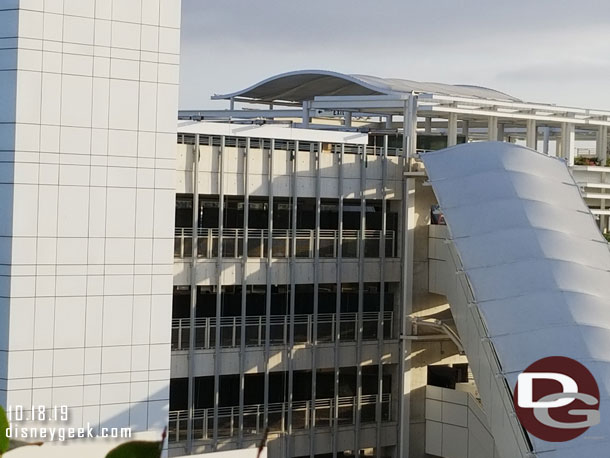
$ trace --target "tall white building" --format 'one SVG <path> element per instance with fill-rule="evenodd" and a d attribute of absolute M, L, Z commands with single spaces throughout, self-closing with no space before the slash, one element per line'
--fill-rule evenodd
<path fill-rule="evenodd" d="M 3 0 L 0 4 L 0 146 L 1 155 L 0 214 L 2 280 L 0 315 L 0 405 L 69 405 L 71 425 L 133 426 L 134 430 L 163 429 L 167 420 L 169 389 L 173 222 L 175 145 L 179 52 L 180 0 Z"/>

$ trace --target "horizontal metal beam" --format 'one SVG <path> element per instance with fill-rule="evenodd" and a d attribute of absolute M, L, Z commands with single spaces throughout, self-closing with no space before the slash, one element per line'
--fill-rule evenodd
<path fill-rule="evenodd" d="M 303 115 L 303 109 L 246 109 L 244 110 L 238 109 L 228 110 L 180 110 L 178 114 L 179 119 L 236 119 L 279 118 L 295 118 L 302 119 Z M 345 115 L 345 110 L 310 109 L 309 112 L 309 118 L 333 118 L 342 119 Z M 364 117 L 372 117 L 385 116 L 385 113 L 365 112 L 351 112 L 353 118 Z"/>
<path fill-rule="evenodd" d="M 244 119 L 263 118 L 274 118 L 278 117 L 301 118 L 303 113 L 303 109 L 285 110 L 274 110 L 270 109 L 264 110 L 238 110 L 179 110 L 178 117 L 183 119 L 186 118 L 190 119 L 194 118 L 201 119 L 211 119 L 215 118 L 219 119 L 238 118 Z"/>
<path fill-rule="evenodd" d="M 428 105 L 426 106 L 422 106 L 422 111 L 427 111 L 437 113 L 451 113 L 476 115 L 486 117 L 493 117 L 509 119 L 537 120 L 556 123 L 587 124 L 588 120 L 562 116 L 539 115 L 534 113 L 522 113 L 524 112 L 513 113 L 498 111 L 490 108 L 486 109 L 478 108 L 470 108 L 441 105 Z"/>
<path fill-rule="evenodd" d="M 523 110 L 544 111 L 558 113 L 571 113 L 583 115 L 588 115 L 592 114 L 592 110 L 577 108 L 556 106 L 556 105 L 519 102 L 502 101 L 489 99 L 485 99 L 461 97 L 448 96 L 436 94 L 421 94 L 418 99 L 423 100 L 443 101 L 455 104 L 465 103 L 482 106 L 500 107 L 517 110 Z M 595 111 L 600 115 L 610 116 L 610 111 L 606 112 L 602 111 Z"/>

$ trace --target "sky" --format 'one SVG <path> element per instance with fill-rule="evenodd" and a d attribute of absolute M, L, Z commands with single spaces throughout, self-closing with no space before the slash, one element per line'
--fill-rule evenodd
<path fill-rule="evenodd" d="M 228 108 L 228 101 L 210 101 L 211 94 L 234 92 L 275 74 L 297 70 L 314 69 L 455 84 L 470 84 L 490 87 L 530 102 L 553 103 L 559 105 L 610 110 L 610 0 L 239 0 L 182 0 L 182 35 L 180 109 L 201 109 Z"/>

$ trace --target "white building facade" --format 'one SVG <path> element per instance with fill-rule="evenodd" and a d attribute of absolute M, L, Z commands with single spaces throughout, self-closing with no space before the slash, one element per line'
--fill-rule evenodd
<path fill-rule="evenodd" d="M 115 1 L 107 0 L 5 0 L 0 3 L 0 92 L 1 208 L 2 274 L 0 334 L 0 405 L 70 406 L 70 425 L 131 426 L 135 430 L 163 429 L 167 420 L 169 385 L 173 222 L 167 217 L 174 209 L 175 117 L 178 87 L 180 0 Z"/>

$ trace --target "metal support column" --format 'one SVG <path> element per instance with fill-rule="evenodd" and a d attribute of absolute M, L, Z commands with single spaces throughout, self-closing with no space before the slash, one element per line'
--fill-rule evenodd
<path fill-rule="evenodd" d="M 457 113 L 449 113 L 448 118 L 447 141 L 447 146 L 449 147 L 457 145 L 457 130 L 458 122 Z"/>
<path fill-rule="evenodd" d="M 218 443 L 218 420 L 220 380 L 220 362 L 221 358 L 220 351 L 220 335 L 221 331 L 220 322 L 221 318 L 222 296 L 223 244 L 224 214 L 224 162 L 225 136 L 221 136 L 221 143 L 218 152 L 218 177 L 219 199 L 219 211 L 218 254 L 216 262 L 216 298 L 214 362 L 214 398 L 213 439 L 212 448 L 216 450 Z"/>
<path fill-rule="evenodd" d="M 268 208 L 268 218 L 267 225 L 268 229 L 267 236 L 267 249 L 266 254 L 267 258 L 266 271 L 266 291 L 265 314 L 265 346 L 264 375 L 264 423 L 266 429 L 269 423 L 269 371 L 270 373 L 269 361 L 271 356 L 270 349 L 270 333 L 272 286 L 272 270 L 273 266 L 272 262 L 273 248 L 273 212 L 274 204 L 273 169 L 273 159 L 275 147 L 275 139 L 270 139 L 270 148 L 268 154 L 268 193 L 269 197 Z M 262 138 L 260 143 L 263 144 Z"/>
<path fill-rule="evenodd" d="M 352 127 L 352 112 L 346 111 L 344 117 L 344 126 L 347 127 Z"/>
<path fill-rule="evenodd" d="M 550 151 L 549 147 L 550 139 L 550 127 L 546 125 L 543 129 L 543 154 L 550 155 Z"/>
<path fill-rule="evenodd" d="M 410 416 L 410 387 L 411 383 L 410 376 L 410 342 L 404 338 L 407 334 L 409 314 L 412 308 L 412 280 L 413 270 L 412 256 L 413 232 L 410 228 L 413 217 L 409 213 L 413 211 L 414 203 L 414 192 L 413 179 L 407 178 L 403 175 L 401 229 L 401 293 L 400 310 L 397 316 L 401 317 L 399 363 L 400 382 L 399 399 L 399 410 L 397 456 L 404 458 L 409 458 Z M 417 132 L 416 127 L 417 99 L 416 95 L 411 95 L 408 103 L 405 107 L 405 117 L 408 121 L 405 126 L 405 131 L 409 135 L 404 139 L 403 166 L 403 172 L 409 171 L 408 158 L 414 156 Z"/>
<path fill-rule="evenodd" d="M 427 134 L 431 134 L 432 132 L 432 118 L 430 117 L 426 117 L 424 123 L 424 132 Z"/>
<path fill-rule="evenodd" d="M 193 176 L 192 213 L 192 242 L 190 286 L 190 309 L 189 332 L 188 367 L 188 412 L 187 435 L 187 450 L 190 455 L 193 451 L 193 430 L 194 408 L 194 360 L 195 338 L 195 327 L 197 300 L 197 271 L 199 212 L 199 193 L 198 188 L 200 149 L 200 135 L 196 134 L 193 149 L 193 164 L 192 168 Z"/>
<path fill-rule="evenodd" d="M 536 150 L 537 146 L 538 137 L 537 132 L 536 120 L 532 119 L 528 119 L 526 123 L 526 147 Z"/>
<path fill-rule="evenodd" d="M 239 381 L 240 385 L 239 400 L 239 429 L 238 442 L 240 449 L 243 445 L 244 425 L 244 408 L 245 376 L 246 324 L 247 285 L 248 236 L 249 222 L 249 160 L 251 139 L 248 136 L 242 157 L 243 162 L 244 208 L 243 228 L 244 234 L 242 245 L 243 249 L 241 262 L 242 266 L 241 314 L 240 337 L 240 356 Z"/>
<path fill-rule="evenodd" d="M 391 115 L 387 115 L 385 119 L 385 128 L 388 129 L 392 129 L 393 116 L 390 114 Z"/>
<path fill-rule="evenodd" d="M 311 420 L 310 429 L 310 458 L 314 458 L 316 448 L 315 439 L 316 417 L 316 400 L 317 378 L 317 350 L 318 328 L 319 300 L 319 273 L 320 267 L 319 258 L 320 236 L 320 216 L 321 194 L 321 165 L 322 143 L 317 143 L 317 149 L 315 152 L 315 170 L 316 174 L 315 195 L 316 202 L 315 207 L 315 228 L 314 251 L 314 261 L 313 280 L 314 284 L 313 293 L 313 298 L 312 343 L 311 347 L 312 351 L 312 360 L 311 403 L 312 407 L 310 416 Z"/>
<path fill-rule="evenodd" d="M 381 189 L 382 211 L 382 221 L 380 251 L 379 287 L 380 291 L 380 312 L 377 331 L 378 345 L 378 375 L 376 413 L 375 417 L 377 426 L 375 454 L 379 457 L 381 456 L 382 400 L 383 388 L 383 371 L 384 341 L 384 329 L 385 325 L 384 321 L 385 303 L 385 271 L 386 249 L 387 215 L 387 164 L 389 140 L 388 135 L 384 135 L 384 140 L 382 162 L 382 184 Z"/>
<path fill-rule="evenodd" d="M 498 141 L 505 141 L 505 123 L 498 123 Z"/>
<path fill-rule="evenodd" d="M 463 120 L 462 123 L 462 132 L 461 130 L 462 136 L 466 137 L 465 138 L 465 143 L 467 143 L 469 142 L 470 122 L 467 120 Z"/>
<path fill-rule="evenodd" d="M 366 228 L 366 202 L 365 198 L 366 184 L 366 146 L 360 146 L 360 163 L 360 227 L 358 241 L 359 248 L 358 253 L 358 312 L 356 342 L 356 402 L 355 409 L 356 413 L 355 420 L 354 446 L 355 456 L 359 456 L 360 446 L 360 438 L 362 383 L 362 352 L 363 330 L 363 317 L 364 283 L 365 241 L 364 236 Z"/>
<path fill-rule="evenodd" d="M 608 230 L 608 219 L 609 219 L 608 215 L 603 215 L 603 214 L 599 216 L 599 226 L 602 233 L 606 234 Z M 607 208 L 607 199 L 603 198 L 600 201 L 600 210 L 605 211 Z M 602 185 L 607 183 L 608 173 L 601 173 L 600 176 Z M 601 188 L 600 191 L 602 195 L 608 194 L 606 188 Z"/>
<path fill-rule="evenodd" d="M 303 128 L 309 128 L 310 123 L 310 119 L 309 108 L 310 102 L 308 101 L 303 101 L 302 104 L 302 112 L 303 110 L 302 117 L 302 122 Z"/>
<path fill-rule="evenodd" d="M 288 363 L 288 387 L 287 438 L 286 448 L 288 457 L 292 456 L 293 449 L 292 445 L 293 441 L 292 435 L 293 403 L 294 373 L 293 365 L 295 337 L 295 306 L 296 284 L 296 241 L 298 201 L 297 194 L 297 169 L 299 146 L 299 141 L 294 141 L 294 150 L 291 156 L 292 166 L 291 194 L 292 198 L 291 221 L 291 236 L 290 245 L 291 249 L 289 265 L 290 267 L 290 312 L 289 335 L 289 343 L 287 363 Z"/>
<path fill-rule="evenodd" d="M 569 166 L 573 166 L 575 158 L 576 153 L 575 140 L 575 125 L 572 123 L 562 123 L 562 153 L 566 160 Z"/>
<path fill-rule="evenodd" d="M 608 126 L 599 126 L 598 129 L 596 145 L 596 154 L 601 163 L 602 166 L 605 166 L 608 155 Z"/>
<path fill-rule="evenodd" d="M 334 397 L 333 402 L 333 427 L 332 431 L 333 453 L 333 458 L 337 458 L 338 450 L 338 409 L 340 369 L 339 363 L 341 316 L 342 270 L 342 258 L 343 226 L 344 172 L 343 168 L 344 160 L 345 146 L 342 142 L 340 148 L 338 164 L 338 194 L 339 198 L 338 207 L 338 234 L 336 260 L 336 304 L 335 313 L 334 346 L 334 389 L 333 393 Z"/>
<path fill-rule="evenodd" d="M 494 116 L 488 118 L 488 140 L 491 141 L 497 141 L 498 139 L 498 118 Z"/>

